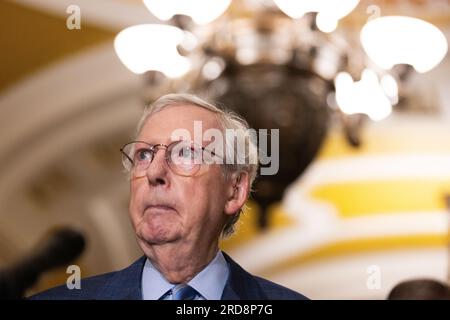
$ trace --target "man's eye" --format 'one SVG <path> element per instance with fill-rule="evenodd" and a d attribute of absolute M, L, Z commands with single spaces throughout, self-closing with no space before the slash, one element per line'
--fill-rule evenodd
<path fill-rule="evenodd" d="M 135 157 L 137 161 L 143 161 L 150 160 L 152 156 L 152 151 L 148 149 L 139 149 L 141 150 L 137 150 L 135 154 Z"/>

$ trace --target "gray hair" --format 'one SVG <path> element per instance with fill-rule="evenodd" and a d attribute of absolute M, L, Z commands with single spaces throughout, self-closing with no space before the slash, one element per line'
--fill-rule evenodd
<path fill-rule="evenodd" d="M 139 135 L 143 127 L 151 115 L 170 106 L 185 105 L 192 105 L 204 108 L 216 114 L 219 123 L 224 134 L 226 130 L 233 130 L 237 141 L 245 141 L 245 146 L 248 146 L 248 152 L 239 155 L 237 146 L 238 145 L 226 138 L 226 152 L 228 159 L 233 158 L 234 154 L 238 159 L 234 159 L 233 163 L 223 165 L 225 175 L 227 179 L 234 173 L 246 172 L 249 176 L 249 181 L 250 191 L 252 191 L 252 185 L 256 178 L 258 169 L 258 151 L 256 143 L 256 137 L 249 136 L 249 126 L 247 122 L 244 118 L 232 111 L 223 107 L 219 107 L 191 94 L 167 94 L 156 100 L 145 109 L 136 129 L 136 137 Z M 235 226 L 242 212 L 242 207 L 235 214 L 231 216 L 222 229 L 222 237 L 225 238 L 233 234 L 235 230 Z"/>

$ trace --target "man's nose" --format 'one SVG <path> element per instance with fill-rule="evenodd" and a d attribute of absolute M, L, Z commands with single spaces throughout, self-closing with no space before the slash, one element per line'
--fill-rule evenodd
<path fill-rule="evenodd" d="M 168 184 L 168 178 L 167 176 L 168 172 L 168 168 L 167 163 L 165 157 L 165 148 L 158 148 L 155 153 L 154 157 L 152 161 L 147 169 L 147 177 L 150 184 L 154 186 L 158 186 L 158 185 L 162 186 Z"/>

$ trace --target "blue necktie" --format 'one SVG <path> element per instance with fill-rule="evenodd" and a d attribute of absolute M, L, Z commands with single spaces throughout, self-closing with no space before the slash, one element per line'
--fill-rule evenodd
<path fill-rule="evenodd" d="M 188 285 L 184 284 L 180 284 L 175 286 L 172 290 L 172 300 L 194 300 L 197 295 L 198 295 L 197 291 Z"/>

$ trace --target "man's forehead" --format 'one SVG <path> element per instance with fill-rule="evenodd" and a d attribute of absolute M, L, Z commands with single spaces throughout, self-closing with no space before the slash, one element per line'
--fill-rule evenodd
<path fill-rule="evenodd" d="M 139 135 L 139 138 L 144 140 L 149 139 L 158 141 L 148 141 L 162 143 L 171 141 L 172 134 L 180 130 L 187 130 L 192 135 L 200 132 L 202 134 L 209 129 L 220 129 L 220 126 L 217 117 L 215 113 L 202 107 L 190 105 L 177 105 L 175 106 L 169 106 L 149 116 L 144 125 Z"/>

